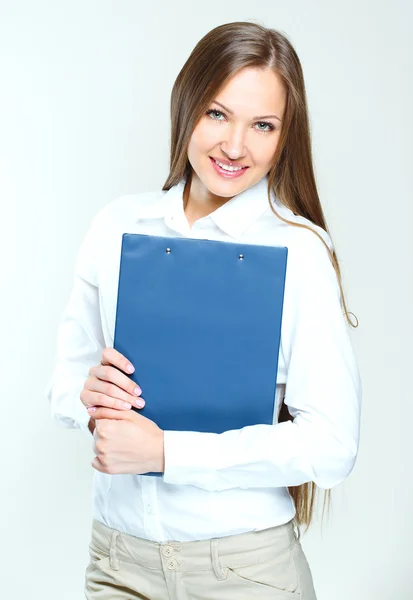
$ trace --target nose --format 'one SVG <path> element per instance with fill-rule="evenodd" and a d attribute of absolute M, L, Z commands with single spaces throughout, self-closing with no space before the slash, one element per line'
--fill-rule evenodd
<path fill-rule="evenodd" d="M 229 128 L 226 133 L 225 140 L 222 141 L 220 147 L 222 151 L 226 154 L 229 160 L 236 160 L 243 157 L 246 153 L 244 135 L 242 128 Z"/>

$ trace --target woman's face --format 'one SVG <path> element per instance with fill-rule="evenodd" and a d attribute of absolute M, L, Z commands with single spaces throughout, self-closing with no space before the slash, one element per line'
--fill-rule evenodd
<path fill-rule="evenodd" d="M 191 195 L 195 193 L 199 200 L 213 199 L 218 202 L 220 198 L 227 200 L 255 184 L 269 172 L 280 136 L 281 122 L 285 109 L 286 93 L 279 77 L 270 69 L 261 70 L 253 68 L 245 68 L 230 79 L 226 85 L 215 98 L 197 124 L 190 139 L 188 150 L 188 158 L 193 169 Z M 240 176 L 232 177 L 220 172 L 214 163 L 213 158 L 223 162 L 232 161 L 234 166 L 241 165 L 246 167 Z"/>

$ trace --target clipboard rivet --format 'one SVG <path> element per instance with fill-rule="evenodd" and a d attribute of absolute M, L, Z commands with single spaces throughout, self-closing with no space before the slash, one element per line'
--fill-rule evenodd
<path fill-rule="evenodd" d="M 170 254 L 171 253 L 171 249 L 169 248 L 167 248 L 166 251 L 167 254 Z"/>
<path fill-rule="evenodd" d="M 243 260 L 244 259 L 244 255 L 240 254 L 239 256 L 239 260 Z"/>

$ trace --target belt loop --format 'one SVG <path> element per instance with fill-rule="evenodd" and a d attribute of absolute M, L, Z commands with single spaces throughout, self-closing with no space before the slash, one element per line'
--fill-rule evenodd
<path fill-rule="evenodd" d="M 211 560 L 213 569 L 216 576 L 218 580 L 225 580 L 228 575 L 228 568 L 222 568 L 220 564 L 218 553 L 218 547 L 219 539 L 214 538 L 210 540 Z"/>
<path fill-rule="evenodd" d="M 119 534 L 119 531 L 115 530 L 113 530 L 111 535 L 110 548 L 110 553 L 109 551 L 110 557 L 110 567 L 114 570 L 119 570 L 119 560 L 117 559 L 116 552 L 116 546 L 117 538 Z"/>

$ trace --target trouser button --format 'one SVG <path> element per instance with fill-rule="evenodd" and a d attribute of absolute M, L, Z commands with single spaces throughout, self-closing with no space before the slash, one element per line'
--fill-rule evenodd
<path fill-rule="evenodd" d="M 171 556 L 173 552 L 173 548 L 170 546 L 164 546 L 162 552 L 165 557 L 169 557 Z"/>
<path fill-rule="evenodd" d="M 173 559 L 171 559 L 167 561 L 167 568 L 171 570 L 176 569 L 176 568 L 178 565 L 178 564 L 177 560 Z"/>

